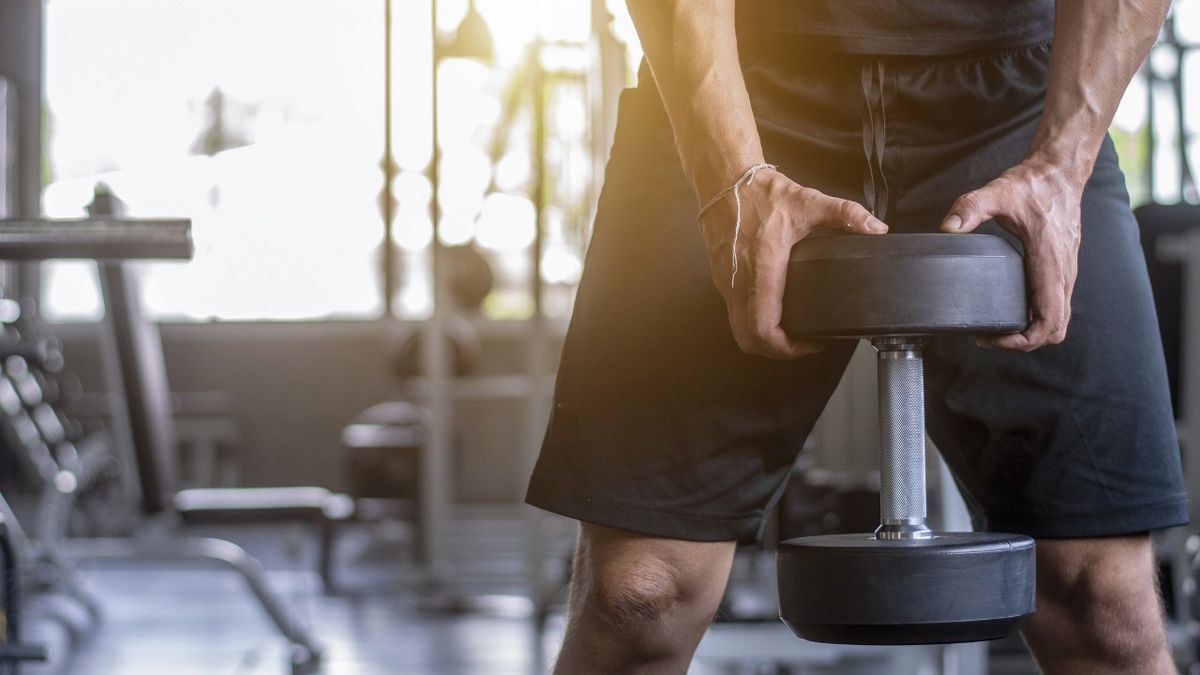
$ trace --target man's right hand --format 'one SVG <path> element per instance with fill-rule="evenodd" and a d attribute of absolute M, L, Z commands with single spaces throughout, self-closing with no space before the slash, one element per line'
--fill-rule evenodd
<path fill-rule="evenodd" d="M 792 340 L 781 328 L 782 303 L 791 249 L 817 227 L 853 234 L 885 234 L 889 228 L 863 207 L 852 201 L 831 197 L 811 188 L 802 187 L 775 170 L 764 169 L 757 172 L 752 181 L 740 187 L 741 227 L 736 241 L 737 271 L 735 276 L 732 255 L 737 211 L 734 195 L 730 194 L 703 213 L 700 222 L 707 248 L 712 280 L 725 301 L 733 335 L 742 351 L 777 359 L 790 359 L 821 351 L 822 345 L 818 342 Z"/>
<path fill-rule="evenodd" d="M 764 154 L 738 54 L 735 26 L 735 0 L 629 0 L 628 5 L 672 126 L 684 171 L 702 203 L 738 178 L 743 171 L 763 161 Z M 713 281 L 725 300 L 733 335 L 743 351 L 786 360 L 821 350 L 820 343 L 792 341 L 780 327 L 783 294 L 791 248 L 817 227 L 859 234 L 884 234 L 888 227 L 855 202 L 830 197 L 797 184 L 775 170 L 758 170 L 751 182 L 741 187 L 741 230 L 737 240 L 738 271 L 734 279 L 732 259 L 736 209 L 732 193 L 705 211 L 701 219 Z"/>

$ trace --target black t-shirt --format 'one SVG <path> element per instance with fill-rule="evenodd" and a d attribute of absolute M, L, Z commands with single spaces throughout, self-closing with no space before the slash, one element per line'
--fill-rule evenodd
<path fill-rule="evenodd" d="M 739 32 L 775 34 L 845 53 L 901 55 L 940 55 L 982 50 L 1004 49 L 1045 41 L 1053 36 L 1054 0 L 741 0 L 737 6 Z"/>

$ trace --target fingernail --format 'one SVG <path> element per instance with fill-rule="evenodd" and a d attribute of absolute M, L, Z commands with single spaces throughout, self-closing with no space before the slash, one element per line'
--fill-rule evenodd
<path fill-rule="evenodd" d="M 989 338 L 980 337 L 976 337 L 975 342 L 978 347 L 991 349 L 994 346 Z"/>
<path fill-rule="evenodd" d="M 888 231 L 888 226 L 880 220 L 872 219 L 868 224 L 868 229 L 873 232 L 878 233 L 884 233 Z"/>
<path fill-rule="evenodd" d="M 947 230 L 957 230 L 961 229 L 962 223 L 962 219 L 957 215 L 951 215 L 942 223 L 942 229 Z"/>

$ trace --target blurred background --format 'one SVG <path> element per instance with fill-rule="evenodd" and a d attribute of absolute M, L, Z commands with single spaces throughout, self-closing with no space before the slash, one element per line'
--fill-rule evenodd
<path fill-rule="evenodd" d="M 622 0 L 0 0 L 0 217 L 186 219 L 192 222 L 192 259 L 98 264 L 86 255 L 5 265 L 0 313 L 0 487 L 11 548 L 3 557 L 21 567 L 5 598 L 21 600 L 19 644 L 46 646 L 49 661 L 22 664 L 26 673 L 543 673 L 559 641 L 574 524 L 520 504 L 548 416 L 555 366 L 582 268 L 621 89 L 634 84 L 641 50 Z M 771 541 L 800 534 L 874 529 L 878 513 L 873 359 L 859 353 L 809 443 L 764 545 L 740 551 L 724 609 L 699 649 L 695 673 L 1036 673 L 1018 641 L 949 647 L 846 648 L 800 642 L 775 619 Z M 1200 462 L 1200 211 L 1192 168 L 1200 158 L 1200 0 L 1177 0 L 1162 36 L 1120 105 L 1112 131 L 1138 215 L 1159 309 L 1190 488 Z M 1196 672 L 1195 538 L 1181 530 L 1161 535 L 1162 577 L 1180 671 Z M 931 465 L 935 518 L 946 526 L 968 527 L 954 486 L 936 460 Z"/>

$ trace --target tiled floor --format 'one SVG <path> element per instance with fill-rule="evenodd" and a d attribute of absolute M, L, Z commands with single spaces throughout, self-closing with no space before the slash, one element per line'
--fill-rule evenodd
<path fill-rule="evenodd" d="M 228 536 L 265 562 L 271 583 L 326 649 L 320 672 L 332 675 L 386 673 L 432 675 L 531 673 L 535 670 L 530 603 L 524 599 L 519 521 L 468 524 L 475 551 L 456 551 L 462 594 L 473 597 L 489 593 L 483 612 L 428 611 L 419 602 L 429 596 L 414 590 L 419 587 L 406 540 L 395 532 L 361 529 L 347 533 L 339 548 L 342 594 L 324 595 L 312 568 L 313 550 L 304 531 L 245 528 L 199 534 Z M 86 586 L 104 610 L 100 621 L 92 621 L 74 604 L 62 598 L 37 599 L 28 611 L 29 633 L 50 643 L 55 657 L 52 667 L 26 668 L 28 675 L 68 673 L 75 675 L 271 675 L 287 672 L 288 648 L 237 575 L 213 565 L 128 563 L 94 565 L 85 569 Z"/>
<path fill-rule="evenodd" d="M 149 574 L 136 572 L 107 572 L 92 574 L 92 583 L 105 607 L 105 619 L 78 651 L 75 661 L 65 672 L 81 675 L 216 675 L 273 675 L 285 672 L 286 653 L 284 644 L 233 575 L 210 571 L 174 571 Z M 463 675 L 480 673 L 525 674 L 531 672 L 529 620 L 517 617 L 477 616 L 440 617 L 421 614 L 406 598 L 386 595 L 358 598 L 324 598 L 314 594 L 310 579 L 273 575 L 273 580 L 291 601 L 327 650 L 321 672 L 333 675 L 386 673 Z"/>
<path fill-rule="evenodd" d="M 310 569 L 311 552 L 302 533 L 255 530 L 223 531 L 266 562 L 272 583 L 310 627 L 327 650 L 319 673 L 334 675 L 525 675 L 544 671 L 527 600 L 523 598 L 523 556 L 519 522 L 496 522 L 462 526 L 454 546 L 458 580 L 465 595 L 487 595 L 484 612 L 430 611 L 420 603 L 405 542 L 387 529 L 349 533 L 340 552 L 346 594 L 324 595 Z M 52 667 L 26 668 L 25 675 L 281 675 L 288 672 L 286 647 L 237 576 L 209 565 L 127 565 L 91 568 L 86 573 L 87 584 L 103 608 L 103 619 L 92 623 L 76 605 L 55 598 L 41 599 L 30 610 L 30 632 L 48 641 L 56 655 Z M 768 673 L 843 674 L 934 673 L 939 653 L 923 648 L 846 650 L 796 641 L 778 621 L 761 624 L 733 624 L 714 627 L 702 642 L 692 675 Z M 540 653 L 553 653 L 560 635 L 561 619 L 555 618 L 546 632 Z M 569 547 L 569 538 L 552 532 L 552 547 Z M 778 663 L 794 664 L 794 670 L 777 668 Z M 743 569 L 742 576 L 762 573 Z M 72 642 L 69 627 L 76 627 Z"/>

